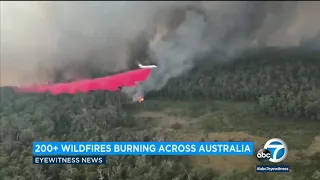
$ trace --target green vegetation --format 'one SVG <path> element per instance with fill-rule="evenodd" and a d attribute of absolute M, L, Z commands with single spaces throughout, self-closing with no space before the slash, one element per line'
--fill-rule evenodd
<path fill-rule="evenodd" d="M 301 52 L 298 53 L 293 50 L 283 51 L 269 50 L 261 53 L 244 57 L 231 63 L 218 65 L 214 63 L 214 66 L 209 68 L 207 62 L 203 63 L 191 73 L 180 78 L 174 79 L 159 93 L 154 93 L 155 97 L 168 98 L 172 100 L 195 99 L 200 99 L 213 100 L 217 99 L 224 100 L 247 101 L 257 101 L 261 111 L 267 115 L 272 116 L 281 116 L 297 118 L 302 117 L 316 120 L 320 120 L 320 68 L 319 53 Z"/>
<path fill-rule="evenodd" d="M 171 80 L 167 86 L 159 92 L 153 92 L 148 95 L 145 102 L 136 104 L 127 104 L 125 96 L 121 93 L 101 92 L 95 92 L 88 94 L 66 95 L 53 96 L 48 94 L 18 94 L 8 88 L 1 88 L 0 129 L 0 179 L 9 180 L 127 180 L 250 180 L 273 180 L 277 179 L 308 180 L 320 178 L 320 150 L 314 145 L 316 136 L 320 135 L 318 130 L 320 126 L 320 67 L 319 54 L 293 54 L 283 51 L 279 52 L 269 51 L 255 55 L 251 55 L 227 64 L 214 64 L 211 68 L 206 61 L 196 68 L 186 76 Z M 284 163 L 289 164 L 293 171 L 289 173 L 254 173 L 254 166 L 259 162 L 253 157 L 216 157 L 134 156 L 108 157 L 108 164 L 98 166 L 72 165 L 32 165 L 31 142 L 36 141 L 194 141 L 226 141 L 247 140 L 254 141 L 258 149 L 269 137 L 278 137 L 287 142 L 291 154 Z"/>

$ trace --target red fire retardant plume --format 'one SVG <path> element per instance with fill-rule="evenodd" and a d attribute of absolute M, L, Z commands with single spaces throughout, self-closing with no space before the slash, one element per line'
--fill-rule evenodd
<path fill-rule="evenodd" d="M 64 83 L 39 85 L 35 85 L 15 88 L 17 92 L 34 93 L 43 93 L 48 92 L 55 95 L 64 93 L 69 94 L 75 94 L 79 92 L 86 93 L 90 91 L 119 91 L 121 87 L 129 87 L 136 86 L 138 81 L 139 82 L 145 81 L 149 75 L 152 69 L 138 69 L 105 77 L 93 79 L 83 80 L 76 81 L 68 83 Z"/>

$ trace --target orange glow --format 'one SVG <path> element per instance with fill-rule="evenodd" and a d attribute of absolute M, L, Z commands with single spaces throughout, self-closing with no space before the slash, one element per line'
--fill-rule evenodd
<path fill-rule="evenodd" d="M 144 101 L 144 98 L 143 97 L 139 97 L 138 100 L 139 104 L 140 103 Z"/>

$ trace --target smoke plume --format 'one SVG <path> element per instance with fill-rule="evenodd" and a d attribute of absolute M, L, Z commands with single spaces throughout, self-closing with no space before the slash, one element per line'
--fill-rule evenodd
<path fill-rule="evenodd" d="M 172 30 L 167 22 L 167 28 L 160 28 L 149 48 L 151 56 L 157 64 L 158 68 L 153 70 L 148 80 L 141 84 L 136 88 L 129 88 L 124 90 L 133 95 L 133 99 L 142 96 L 147 92 L 161 89 L 171 78 L 179 76 L 191 69 L 198 61 L 204 58 L 210 59 L 210 61 L 229 60 L 237 57 L 247 50 L 272 46 L 277 47 L 291 47 L 300 46 L 307 38 L 313 48 L 319 48 L 319 41 L 320 27 L 320 23 L 315 18 L 320 15 L 314 7 L 320 7 L 320 3 L 290 2 L 202 2 L 201 14 L 194 9 L 185 8 L 185 15 L 182 22 L 175 22 L 180 25 Z M 170 18 L 177 18 L 176 14 Z"/>
<path fill-rule="evenodd" d="M 96 74 L 127 69 L 137 61 L 149 61 L 158 65 L 158 69 L 153 69 L 149 79 L 135 88 L 125 88 L 124 91 L 133 96 L 142 95 L 147 92 L 161 89 L 171 78 L 179 76 L 187 72 L 201 59 L 205 58 L 214 61 L 231 59 L 252 48 L 261 48 L 269 46 L 283 47 L 304 45 L 315 48 L 319 47 L 320 21 L 319 2 L 265 2 L 206 2 L 202 1 L 194 2 L 128 2 L 124 1 L 114 2 L 33 2 L 1 2 L 1 84 L 15 84 L 40 81 L 50 81 L 56 72 L 65 79 L 87 78 L 92 72 L 87 69 L 93 69 Z"/>

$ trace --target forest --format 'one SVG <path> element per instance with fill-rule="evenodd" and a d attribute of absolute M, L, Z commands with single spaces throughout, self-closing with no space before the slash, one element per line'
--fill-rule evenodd
<path fill-rule="evenodd" d="M 312 120 L 320 120 L 320 91 L 319 87 L 320 83 L 320 68 L 319 53 L 292 49 L 279 50 L 270 48 L 259 52 L 251 53 L 232 62 L 211 65 L 214 67 L 208 67 L 206 62 L 201 64 L 190 73 L 180 78 L 174 79 L 160 92 L 154 93 L 154 97 L 168 98 L 173 99 L 213 99 L 243 101 L 253 101 L 257 102 L 262 112 L 270 116 L 283 116 L 295 118 L 301 117 Z"/>
<path fill-rule="evenodd" d="M 255 104 L 264 117 L 286 117 L 292 119 L 303 119 L 305 124 L 316 121 L 318 126 L 320 122 L 320 52 L 309 52 L 299 53 L 295 50 L 280 50 L 270 49 L 265 51 L 247 55 L 233 61 L 211 63 L 215 60 L 205 60 L 185 75 L 171 80 L 163 90 L 147 94 L 143 103 L 133 104 L 127 104 L 126 94 L 109 92 L 93 92 L 88 94 L 64 95 L 53 96 L 48 94 L 18 94 L 9 88 L 1 87 L 0 130 L 0 179 L 7 180 L 158 180 L 246 180 L 267 179 L 271 177 L 254 174 L 222 174 L 217 172 L 212 168 L 193 167 L 185 157 L 169 156 L 114 156 L 108 157 L 107 164 L 98 166 L 74 165 L 33 165 L 31 147 L 32 141 L 166 141 L 170 136 L 161 132 L 151 131 L 131 112 L 151 100 L 165 100 L 170 102 L 181 101 L 212 101 L 251 102 Z M 316 179 L 320 177 L 310 173 L 309 177 L 299 176 L 293 179 Z M 319 153 L 312 157 L 319 162 L 320 155 Z M 286 176 L 281 176 L 277 179 L 290 179 Z M 314 168 L 320 169 L 319 163 Z"/>

